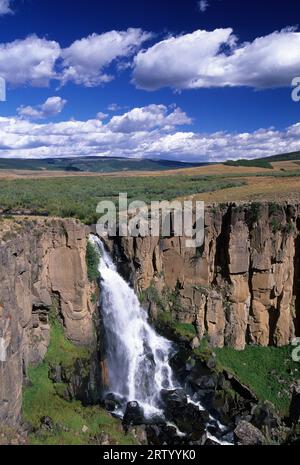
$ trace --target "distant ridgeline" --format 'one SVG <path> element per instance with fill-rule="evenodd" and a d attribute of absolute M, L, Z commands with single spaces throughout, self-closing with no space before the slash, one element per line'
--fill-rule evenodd
<path fill-rule="evenodd" d="M 166 170 L 196 167 L 206 165 L 209 163 L 187 163 L 176 161 L 162 160 L 121 158 L 109 157 L 73 157 L 71 158 L 58 158 L 36 159 L 10 159 L 0 158 L 0 169 L 9 170 L 40 170 L 78 172 L 103 172 L 126 171 L 153 171 Z"/>
<path fill-rule="evenodd" d="M 230 166 L 239 166 L 250 167 L 267 168 L 271 169 L 273 168 L 271 164 L 273 162 L 285 161 L 300 160 L 300 151 L 283 154 L 273 156 L 264 158 L 259 158 L 251 160 L 246 159 L 232 160 L 225 161 L 225 165 Z"/>
<path fill-rule="evenodd" d="M 104 173 L 124 171 L 155 171 L 170 170 L 206 166 L 212 164 L 219 164 L 215 162 L 213 163 L 208 162 L 202 163 L 191 163 L 171 160 L 113 157 L 99 157 L 95 156 L 93 157 L 46 158 L 44 159 L 14 159 L 0 158 L 0 169 L 7 170 L 33 170 L 76 172 L 85 172 Z M 265 168 L 273 169 L 271 163 L 279 161 L 300 160 L 300 152 L 291 152 L 293 153 L 282 154 L 264 158 L 259 158 L 252 160 L 242 158 L 238 160 L 229 160 L 222 163 L 228 166 L 235 166 Z"/>

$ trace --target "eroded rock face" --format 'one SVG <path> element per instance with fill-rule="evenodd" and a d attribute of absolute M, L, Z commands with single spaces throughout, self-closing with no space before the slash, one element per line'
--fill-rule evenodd
<path fill-rule="evenodd" d="M 49 312 L 55 298 L 65 328 L 66 336 L 75 343 L 89 345 L 94 339 L 92 315 L 95 308 L 90 302 L 90 286 L 88 282 L 85 258 L 88 230 L 84 225 L 70 220 L 45 220 L 25 221 L 16 236 L 0 243 L 0 423 L 16 426 L 20 418 L 21 411 L 23 378 L 26 373 L 27 366 L 32 363 L 37 364 L 42 361 L 47 351 L 50 339 Z"/>
<path fill-rule="evenodd" d="M 130 275 L 137 291 L 145 291 L 149 286 L 156 289 L 164 304 L 178 322 L 191 323 L 195 324 L 199 338 L 208 335 L 212 344 L 219 347 L 226 345 L 242 350 L 248 342 L 265 346 L 271 344 L 282 346 L 290 343 L 299 327 L 300 313 L 300 230 L 300 208 L 296 205 L 259 203 L 261 204 L 245 204 L 215 205 L 207 207 L 205 215 L 205 240 L 203 246 L 197 249 L 186 248 L 186 237 L 160 238 L 156 237 L 122 238 L 110 245 L 127 264 L 127 268 L 136 270 Z M 176 296 L 176 302 L 169 302 L 163 294 Z M 151 302 L 151 316 L 157 313 L 157 304 L 154 309 Z"/>

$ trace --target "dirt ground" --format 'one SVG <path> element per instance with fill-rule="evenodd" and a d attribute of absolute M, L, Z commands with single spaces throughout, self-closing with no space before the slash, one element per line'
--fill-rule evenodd
<path fill-rule="evenodd" d="M 300 178 L 290 178 L 254 177 L 247 178 L 239 178 L 248 184 L 244 186 L 231 188 L 209 193 L 205 193 L 193 196 L 193 199 L 205 201 L 207 203 L 222 203 L 240 201 L 264 201 L 289 201 L 300 202 Z"/>

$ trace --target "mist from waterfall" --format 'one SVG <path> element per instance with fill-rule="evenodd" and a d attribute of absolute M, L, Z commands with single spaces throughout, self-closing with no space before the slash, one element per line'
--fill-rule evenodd
<path fill-rule="evenodd" d="M 172 389 L 176 387 L 169 361 L 172 351 L 172 343 L 159 335 L 155 331 L 148 322 L 148 317 L 146 312 L 142 307 L 134 291 L 118 272 L 110 256 L 106 251 L 101 240 L 95 236 L 91 236 L 91 240 L 100 255 L 99 271 L 101 276 L 101 311 L 106 338 L 106 358 L 108 370 L 108 376 L 109 392 L 113 393 L 122 399 L 125 406 L 127 402 L 136 401 L 143 407 L 145 416 L 150 417 L 161 412 L 160 392 L 164 389 Z"/>

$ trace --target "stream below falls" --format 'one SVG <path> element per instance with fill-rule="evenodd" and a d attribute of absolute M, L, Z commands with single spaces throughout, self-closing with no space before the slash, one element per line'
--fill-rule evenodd
<path fill-rule="evenodd" d="M 99 271 L 101 279 L 101 315 L 105 336 L 106 359 L 108 374 L 108 388 L 104 397 L 112 402 L 114 406 L 112 413 L 122 419 L 129 424 L 164 424 L 174 428 L 178 437 L 182 437 L 186 435 L 173 420 L 174 415 L 168 415 L 169 409 L 178 407 L 178 413 L 183 406 L 186 413 L 190 411 L 192 422 L 196 422 L 199 415 L 199 423 L 204 424 L 206 437 L 219 444 L 229 444 L 230 435 L 222 425 L 206 412 L 200 402 L 195 402 L 184 390 L 177 380 L 169 362 L 176 352 L 176 348 L 174 344 L 157 333 L 148 322 L 148 315 L 141 305 L 134 291 L 118 272 L 113 260 L 105 248 L 103 243 L 97 236 L 91 235 L 90 240 L 100 257 L 99 266 Z M 220 430 L 218 439 L 209 432 L 210 428 Z"/>

